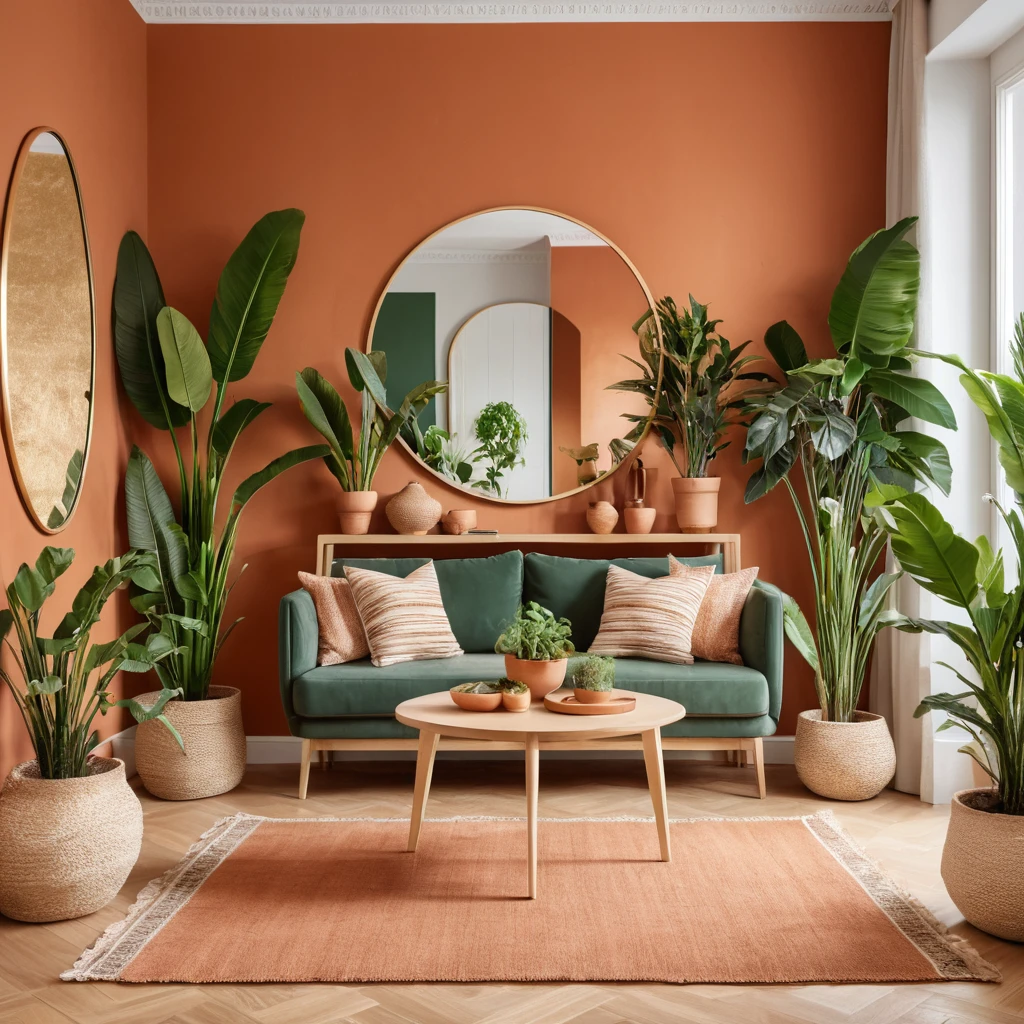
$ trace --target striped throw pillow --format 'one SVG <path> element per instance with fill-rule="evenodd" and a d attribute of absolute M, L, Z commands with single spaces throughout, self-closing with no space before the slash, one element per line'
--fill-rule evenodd
<path fill-rule="evenodd" d="M 382 667 L 408 661 L 440 659 L 464 654 L 454 635 L 444 608 L 434 565 L 432 561 L 402 578 L 371 570 L 346 566 L 345 571 L 367 639 L 373 666 Z"/>
<path fill-rule="evenodd" d="M 740 619 L 747 596 L 758 574 L 758 566 L 732 573 L 713 575 L 700 607 L 692 634 L 692 654 L 698 659 L 742 665 L 743 661 L 739 651 L 739 639 Z"/>
<path fill-rule="evenodd" d="M 367 639 L 347 580 L 299 572 L 298 576 L 301 586 L 312 596 L 318 620 L 318 665 L 334 665 L 364 658 L 370 653 Z"/>
<path fill-rule="evenodd" d="M 669 556 L 670 575 L 653 579 L 636 574 L 618 566 L 610 565 L 607 576 L 604 608 L 597 637 L 589 649 L 589 653 L 617 657 L 641 657 L 679 664 L 692 664 L 691 637 L 700 606 L 714 570 L 713 566 L 688 567 Z"/>

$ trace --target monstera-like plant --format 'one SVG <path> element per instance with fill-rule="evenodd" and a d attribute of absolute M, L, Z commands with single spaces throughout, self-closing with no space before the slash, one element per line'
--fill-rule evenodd
<path fill-rule="evenodd" d="M 136 446 L 129 457 L 125 487 L 129 540 L 133 547 L 154 554 L 154 571 L 133 578 L 141 591 L 131 602 L 173 645 L 176 651 L 156 668 L 164 687 L 179 690 L 183 701 L 228 700 L 237 710 L 239 695 L 232 687 L 210 691 L 217 655 L 235 623 L 223 629 L 232 565 L 241 513 L 257 491 L 290 467 L 328 455 L 327 445 L 313 445 L 284 453 L 236 486 L 221 525 L 216 517 L 231 455 L 245 430 L 270 404 L 246 397 L 226 405 L 228 387 L 249 375 L 271 327 L 297 255 L 304 214 L 296 209 L 270 212 L 255 224 L 229 259 L 218 281 L 206 342 L 183 313 L 167 305 L 155 266 L 140 236 L 127 232 L 119 248 L 114 300 L 116 354 L 125 391 L 146 422 L 167 433 L 177 473 L 177 500 L 173 504 L 151 460 Z M 147 749 L 138 745 L 156 734 L 141 729 L 137 745 L 140 776 L 147 782 Z M 240 713 L 235 713 L 230 748 L 243 741 Z M 175 721 L 174 701 L 166 712 Z M 180 751 L 167 749 L 167 756 L 180 756 Z M 198 419 L 203 412 L 205 437 Z"/>
<path fill-rule="evenodd" d="M 820 711 L 803 711 L 797 725 L 797 769 L 803 782 L 818 794 L 859 800 L 876 794 L 891 779 L 895 758 L 884 720 L 856 710 L 875 635 L 896 616 L 887 609 L 887 595 L 899 573 L 876 573 L 888 536 L 871 509 L 924 483 L 948 493 L 951 475 L 948 454 L 940 441 L 904 426 L 909 417 L 955 430 L 955 419 L 948 401 L 931 382 L 912 373 L 916 353 L 911 346 L 920 280 L 918 251 L 904 238 L 917 218 L 909 218 L 871 236 L 854 251 L 833 295 L 828 320 L 835 352 L 827 358 L 810 359 L 797 332 L 784 320 L 767 329 L 765 343 L 786 377 L 783 386 L 751 402 L 757 410 L 748 430 L 745 456 L 761 463 L 748 482 L 745 500 L 753 502 L 781 483 L 789 493 L 805 541 L 815 596 L 814 631 L 793 599 L 785 600 L 786 633 L 814 671 Z M 800 493 L 790 477 L 797 466 L 805 484 Z"/>

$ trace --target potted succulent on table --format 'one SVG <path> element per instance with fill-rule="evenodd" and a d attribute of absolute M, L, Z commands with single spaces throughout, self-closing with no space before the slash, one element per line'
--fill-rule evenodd
<path fill-rule="evenodd" d="M 502 695 L 502 706 L 506 711 L 515 712 L 524 712 L 529 710 L 532 697 L 529 687 L 525 683 L 502 677 L 496 684 Z"/>
<path fill-rule="evenodd" d="M 148 708 L 131 699 L 113 699 L 107 689 L 118 672 L 147 672 L 175 653 L 174 641 L 166 633 L 154 632 L 141 642 L 148 623 L 137 624 L 109 643 L 91 643 L 91 632 L 109 596 L 130 580 L 154 571 L 152 555 L 132 552 L 95 569 L 50 638 L 38 635 L 40 611 L 75 556 L 71 549 L 45 547 L 33 567 L 23 563 L 6 592 L 8 607 L 0 612 L 0 637 L 10 647 L 21 679 L 17 681 L 1 667 L 0 677 L 9 689 L 35 749 L 36 758 L 12 769 L 0 795 L 0 913 L 16 920 L 37 922 L 63 920 L 83 916 L 104 907 L 120 890 L 140 853 L 143 826 L 141 804 L 127 782 L 123 761 L 91 755 L 98 742 L 93 720 L 114 707 L 126 707 L 138 722 L 157 718 L 176 743 L 182 742 L 162 713 L 166 704 L 179 691 L 165 688 Z"/>
<path fill-rule="evenodd" d="M 902 619 L 898 628 L 941 635 L 959 648 L 971 670 L 970 676 L 942 662 L 959 680 L 961 692 L 930 694 L 920 702 L 917 717 L 934 710 L 948 716 L 938 728 L 962 727 L 972 740 L 960 750 L 972 756 L 992 781 L 992 787 L 960 791 L 954 796 L 940 870 L 950 897 L 972 925 L 1004 939 L 1024 942 L 1024 522 L 1021 515 L 1024 499 L 1024 350 L 1016 347 L 1014 376 L 970 371 L 957 357 L 938 357 L 961 369 L 964 388 L 985 416 L 999 450 L 999 461 L 1018 508 L 1006 509 L 989 494 L 1005 524 L 1015 550 L 1016 564 L 1010 588 L 1004 582 L 1004 552 L 994 552 L 984 535 L 973 543 L 956 534 L 941 514 L 922 494 L 906 494 L 885 504 L 875 515 L 890 533 L 893 550 L 904 571 L 929 592 L 958 610 L 957 621 Z"/>
<path fill-rule="evenodd" d="M 931 382 L 910 372 L 916 353 L 911 344 L 920 278 L 920 254 L 904 237 L 917 218 L 909 218 L 868 238 L 852 255 L 833 296 L 828 321 L 836 351 L 830 358 L 810 360 L 796 331 L 785 320 L 767 329 L 765 344 L 785 374 L 784 386 L 753 401 L 757 412 L 748 430 L 745 457 L 762 461 L 746 487 L 745 501 L 753 502 L 782 482 L 791 498 L 806 545 L 815 598 L 814 632 L 793 599 L 783 597 L 785 633 L 814 671 L 819 707 L 798 716 L 794 754 L 798 777 L 813 792 L 833 799 L 862 800 L 878 795 L 895 771 L 895 751 L 884 718 L 857 709 L 875 636 L 897 616 L 886 608 L 886 595 L 900 574 L 876 571 L 888 534 L 871 509 L 923 482 L 949 494 L 951 472 L 947 449 L 936 439 L 901 426 L 908 417 L 955 429 L 955 418 L 947 400 Z M 799 465 L 804 486 L 798 491 L 789 475 Z"/>
<path fill-rule="evenodd" d="M 345 361 L 350 384 L 361 396 L 360 431 L 355 435 L 346 406 L 334 386 L 315 369 L 309 366 L 296 375 L 296 385 L 303 414 L 328 443 L 329 451 L 324 460 L 341 487 L 338 504 L 341 533 L 346 534 L 367 534 L 378 494 L 372 488 L 374 476 L 388 448 L 434 396 L 447 390 L 447 383 L 434 380 L 422 383 L 407 393 L 396 413 L 389 409 L 385 387 L 387 368 L 386 353 L 380 350 L 365 353 L 350 347 L 345 349 Z"/>
<path fill-rule="evenodd" d="M 485 712 L 497 710 L 502 704 L 502 691 L 497 683 L 486 681 L 460 683 L 448 691 L 453 701 L 460 709 L 478 712 Z"/>
<path fill-rule="evenodd" d="M 595 655 L 581 655 L 570 660 L 567 671 L 568 683 L 573 687 L 575 699 L 582 704 L 604 703 L 612 699 L 615 675 L 615 663 L 613 658 Z"/>
<path fill-rule="evenodd" d="M 132 580 L 141 591 L 131 603 L 175 649 L 156 669 L 164 688 L 181 692 L 164 710 L 186 741 L 184 752 L 161 725 L 144 722 L 136 735 L 136 768 L 148 791 L 165 799 L 196 799 L 233 790 L 245 773 L 246 747 L 238 688 L 213 684 L 216 660 L 236 622 L 222 629 L 230 588 L 229 580 L 241 514 L 256 492 L 289 468 L 329 454 L 326 445 L 308 446 L 281 455 L 237 485 L 223 518 L 217 514 L 229 461 L 242 434 L 270 404 L 245 397 L 224 408 L 228 387 L 249 374 L 267 336 L 297 256 L 304 213 L 293 209 L 269 213 L 256 223 L 229 258 L 218 281 L 206 342 L 183 314 L 166 305 L 160 280 L 147 248 L 135 231 L 126 233 L 119 248 L 113 301 L 115 350 L 125 391 L 147 423 L 168 432 L 180 489 L 176 511 L 152 462 L 137 446 L 132 450 L 126 471 L 125 490 L 129 542 L 133 548 L 153 554 L 153 567 Z M 176 431 L 187 426 L 188 451 L 184 456 Z M 198 414 L 205 411 L 214 396 L 203 439 Z M 138 699 L 151 702 L 159 699 L 154 693 Z"/>
<path fill-rule="evenodd" d="M 504 654 L 507 679 L 525 684 L 529 689 L 533 701 L 538 701 L 560 686 L 565 677 L 567 660 L 575 649 L 570 639 L 572 628 L 568 619 L 555 617 L 552 612 L 536 602 L 531 601 L 524 605 L 520 605 L 514 618 L 497 640 L 494 651 Z"/>
<path fill-rule="evenodd" d="M 743 423 L 749 398 L 765 390 L 757 385 L 775 381 L 769 374 L 744 368 L 762 360 L 758 356 L 742 355 L 750 340 L 734 347 L 716 331 L 721 320 L 708 321 L 707 306 L 699 303 L 690 295 L 688 309 L 679 310 L 670 295 L 661 300 L 632 326 L 638 337 L 642 361 L 624 356 L 641 370 L 644 376 L 610 385 L 608 389 L 641 394 L 654 411 L 650 424 L 680 475 L 672 479 L 677 525 L 682 532 L 709 532 L 717 525 L 720 478 L 709 476 L 710 463 L 731 443 L 722 439 L 731 425 Z M 624 414 L 635 426 L 624 440 L 637 441 L 648 422 L 648 415 Z M 655 318 L 660 322 L 663 341 L 659 354 Z M 663 376 L 661 389 L 656 388 L 660 364 Z"/>

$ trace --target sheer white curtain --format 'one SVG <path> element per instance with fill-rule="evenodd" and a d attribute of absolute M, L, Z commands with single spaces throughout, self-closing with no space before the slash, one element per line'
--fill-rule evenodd
<path fill-rule="evenodd" d="M 924 206 L 922 165 L 924 136 L 924 66 L 927 49 L 927 0 L 897 0 L 893 7 L 888 96 L 886 216 L 887 226 L 907 216 L 920 214 Z M 870 682 L 870 710 L 887 718 L 897 751 L 897 769 L 893 785 L 900 791 L 916 794 L 922 793 L 922 773 L 931 778 L 930 749 L 925 749 L 925 720 L 913 718 L 914 711 L 930 687 L 929 644 L 925 635 L 904 633 L 889 629 L 880 633 L 875 645 Z M 896 605 L 911 617 L 920 612 L 920 590 L 911 580 L 904 578 L 894 588 Z M 919 302 L 917 334 L 926 335 L 926 302 Z M 920 232 L 909 237 L 920 246 Z"/>

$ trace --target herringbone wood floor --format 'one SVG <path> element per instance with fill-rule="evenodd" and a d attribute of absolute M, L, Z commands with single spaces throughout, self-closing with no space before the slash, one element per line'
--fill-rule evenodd
<path fill-rule="evenodd" d="M 240 789 L 221 797 L 187 804 L 161 802 L 141 793 L 147 819 L 142 857 L 118 898 L 101 912 L 79 921 L 31 926 L 0 919 L 0 1024 L 335 1024 L 601 1024 L 686 1022 L 742 1024 L 1010 1024 L 1024 1019 L 1024 946 L 1000 942 L 961 923 L 955 927 L 1004 972 L 1002 985 L 962 984 L 867 986 L 471 985 L 238 985 L 200 986 L 61 983 L 56 977 L 108 924 L 122 916 L 143 884 L 176 862 L 195 838 L 218 818 L 239 810 L 273 816 L 406 816 L 411 800 L 413 764 L 352 763 L 313 773 L 307 802 L 296 801 L 297 766 L 252 767 Z M 947 811 L 888 791 L 865 804 L 832 804 L 843 824 L 884 868 L 951 926 L 961 920 L 943 888 L 938 869 Z M 667 767 L 671 816 L 801 815 L 830 805 L 803 790 L 790 767 L 768 767 L 768 800 L 752 800 L 752 769 L 669 761 Z M 544 761 L 541 772 L 541 814 L 546 817 L 651 814 L 642 762 L 618 760 L 603 762 Z M 523 814 L 522 763 L 438 762 L 427 815 Z"/>

